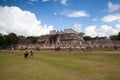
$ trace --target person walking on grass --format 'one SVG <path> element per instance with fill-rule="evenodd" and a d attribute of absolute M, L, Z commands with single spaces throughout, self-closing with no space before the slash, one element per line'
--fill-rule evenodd
<path fill-rule="evenodd" d="M 69 48 L 69 51 L 72 51 L 71 45 Z"/>
<path fill-rule="evenodd" d="M 24 59 L 27 60 L 28 58 L 29 53 L 26 47 L 24 50 Z"/>
<path fill-rule="evenodd" d="M 30 57 L 33 58 L 34 52 L 32 48 L 30 51 Z"/>

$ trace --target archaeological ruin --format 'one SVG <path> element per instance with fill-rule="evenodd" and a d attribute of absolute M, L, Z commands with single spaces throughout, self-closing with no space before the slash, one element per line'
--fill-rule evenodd
<path fill-rule="evenodd" d="M 18 47 L 20 48 L 21 47 L 26 48 L 24 47 L 33 48 L 53 48 L 57 47 L 64 48 L 72 47 L 77 48 L 81 47 L 85 41 L 84 40 L 83 38 L 79 36 L 77 32 L 71 29 L 66 29 L 63 31 L 58 31 L 54 30 L 50 31 L 50 33 L 49 34 L 40 36 L 36 44 L 28 43 L 28 42 L 23 44 L 19 44 Z"/>
<path fill-rule="evenodd" d="M 38 40 L 38 45 L 39 43 L 40 47 L 47 48 L 52 48 L 59 47 L 63 48 L 72 47 L 76 48 L 80 47 L 80 44 L 81 46 L 84 41 L 83 38 L 79 36 L 77 32 L 71 29 L 65 29 L 63 33 L 61 30 L 61 32 L 53 30 L 52 32 L 51 30 L 49 35 L 45 35 L 41 36 L 40 37 Z"/>
<path fill-rule="evenodd" d="M 50 33 L 46 35 L 41 35 L 38 39 L 36 43 L 34 44 L 29 41 L 25 40 L 27 39 L 21 38 L 20 44 L 19 42 L 18 47 L 19 48 L 26 48 L 24 47 L 30 48 L 45 49 L 52 49 L 60 47 L 60 48 L 65 49 L 70 47 L 74 48 L 78 48 L 79 49 L 88 47 L 88 46 L 92 48 L 110 48 L 114 46 L 115 45 L 119 46 L 120 48 L 120 41 L 115 41 L 111 40 L 106 37 L 97 38 L 93 40 L 87 41 L 86 41 L 81 37 L 79 36 L 77 32 L 72 29 L 64 29 L 64 31 L 58 31 L 54 30 L 50 31 Z"/>

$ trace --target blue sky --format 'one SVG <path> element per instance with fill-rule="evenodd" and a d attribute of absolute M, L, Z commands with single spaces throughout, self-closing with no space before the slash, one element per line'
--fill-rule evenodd
<path fill-rule="evenodd" d="M 78 32 L 83 32 L 87 35 L 95 37 L 96 36 L 108 36 L 118 34 L 116 33 L 120 32 L 120 0 L 0 0 L 0 15 L 2 15 L 0 18 L 0 32 L 4 34 L 9 34 L 7 33 L 13 32 L 17 33 L 19 35 L 27 35 L 25 36 L 32 35 L 39 35 L 48 34 L 50 30 L 58 30 L 60 31 L 69 28 L 71 28 Z"/>

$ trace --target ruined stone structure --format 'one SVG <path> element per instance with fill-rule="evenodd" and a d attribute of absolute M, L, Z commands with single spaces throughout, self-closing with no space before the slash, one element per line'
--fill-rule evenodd
<path fill-rule="evenodd" d="M 39 44 L 41 48 L 53 48 L 57 47 L 66 48 L 70 47 L 79 48 L 80 46 L 80 44 L 81 46 L 84 41 L 83 38 L 79 36 L 77 32 L 71 29 L 65 29 L 63 33 L 61 30 L 61 32 L 53 30 L 52 32 L 51 30 L 49 35 L 44 35 L 40 36 L 40 38 L 38 40 L 38 44 Z"/>
<path fill-rule="evenodd" d="M 89 41 L 84 41 L 84 39 L 83 38 L 79 36 L 77 32 L 71 29 L 66 29 L 63 31 L 59 31 L 53 30 L 49 32 L 51 33 L 47 35 L 43 35 L 39 37 L 37 43 L 34 44 L 29 41 L 25 40 L 25 38 L 21 38 L 21 43 L 18 44 L 18 48 L 22 48 L 20 47 L 25 48 L 25 47 L 29 48 L 32 48 L 37 49 L 35 48 L 39 49 L 44 48 L 48 49 L 61 47 L 59 48 L 69 48 L 69 47 L 82 49 L 83 48 L 88 48 L 86 47 L 95 48 L 110 48 L 114 46 L 115 45 L 119 46 L 120 48 L 120 41 L 113 41 L 105 37 L 97 38 L 93 40 Z"/>
<path fill-rule="evenodd" d="M 120 46 L 120 41 L 115 41 L 111 40 L 106 37 L 102 37 L 94 40 L 92 40 L 88 42 L 91 47 L 94 48 L 111 48 L 115 46 L 116 44 L 119 48 Z"/>

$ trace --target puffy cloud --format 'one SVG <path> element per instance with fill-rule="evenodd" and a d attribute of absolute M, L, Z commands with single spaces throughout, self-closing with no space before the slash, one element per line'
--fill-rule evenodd
<path fill-rule="evenodd" d="M 48 26 L 46 25 L 42 26 L 41 24 L 41 20 L 40 22 L 36 17 L 35 14 L 28 11 L 21 10 L 19 7 L 12 6 L 10 7 L 6 6 L 4 7 L 0 7 L 0 16 L 1 14 L 0 19 L 0 31 L 1 33 L 6 34 L 13 32 L 17 34 L 17 35 L 32 36 L 40 36 L 40 35 L 49 33 L 50 30 L 53 30 L 53 26 L 52 25 Z"/>
<path fill-rule="evenodd" d="M 61 4 L 66 6 L 68 1 L 69 0 L 60 0 L 60 2 Z"/>
<path fill-rule="evenodd" d="M 73 18 L 80 17 L 89 17 L 89 14 L 84 11 L 74 11 L 64 10 L 61 14 L 66 16 L 69 17 L 75 17 Z"/>
<path fill-rule="evenodd" d="M 82 30 L 82 24 L 73 23 L 75 24 L 73 25 L 76 31 L 81 32 Z"/>
<path fill-rule="evenodd" d="M 117 29 L 116 29 L 111 26 L 106 25 L 102 25 L 100 28 L 100 29 L 97 30 L 98 33 L 97 34 L 101 36 L 108 36 L 113 35 L 118 33 Z"/>
<path fill-rule="evenodd" d="M 113 4 L 112 2 L 108 2 L 107 4 L 108 8 L 108 12 L 112 12 L 116 11 L 120 9 L 120 5 L 118 4 Z"/>
<path fill-rule="evenodd" d="M 67 15 L 69 17 L 89 17 L 89 15 L 84 11 L 76 11 L 74 12 L 73 12 Z"/>
<path fill-rule="evenodd" d="M 97 36 L 96 33 L 95 29 L 96 31 L 96 26 L 94 24 L 93 26 L 89 26 L 85 28 L 85 34 L 86 32 L 85 36 L 86 35 L 94 37 Z"/>
<path fill-rule="evenodd" d="M 101 21 L 108 22 L 118 21 L 119 23 L 120 19 L 120 14 L 114 14 L 112 15 L 108 15 L 101 19 L 103 20 Z"/>
<path fill-rule="evenodd" d="M 105 36 L 109 37 L 108 36 L 117 34 L 120 30 L 120 24 L 115 26 L 117 27 L 115 28 L 111 27 L 113 26 L 103 25 L 98 28 L 96 27 L 98 26 L 94 26 L 96 25 L 86 27 L 85 31 L 86 35 L 94 37 L 97 36 L 104 37 Z"/>
<path fill-rule="evenodd" d="M 118 29 L 120 32 L 120 24 L 116 24 L 117 31 Z"/>

